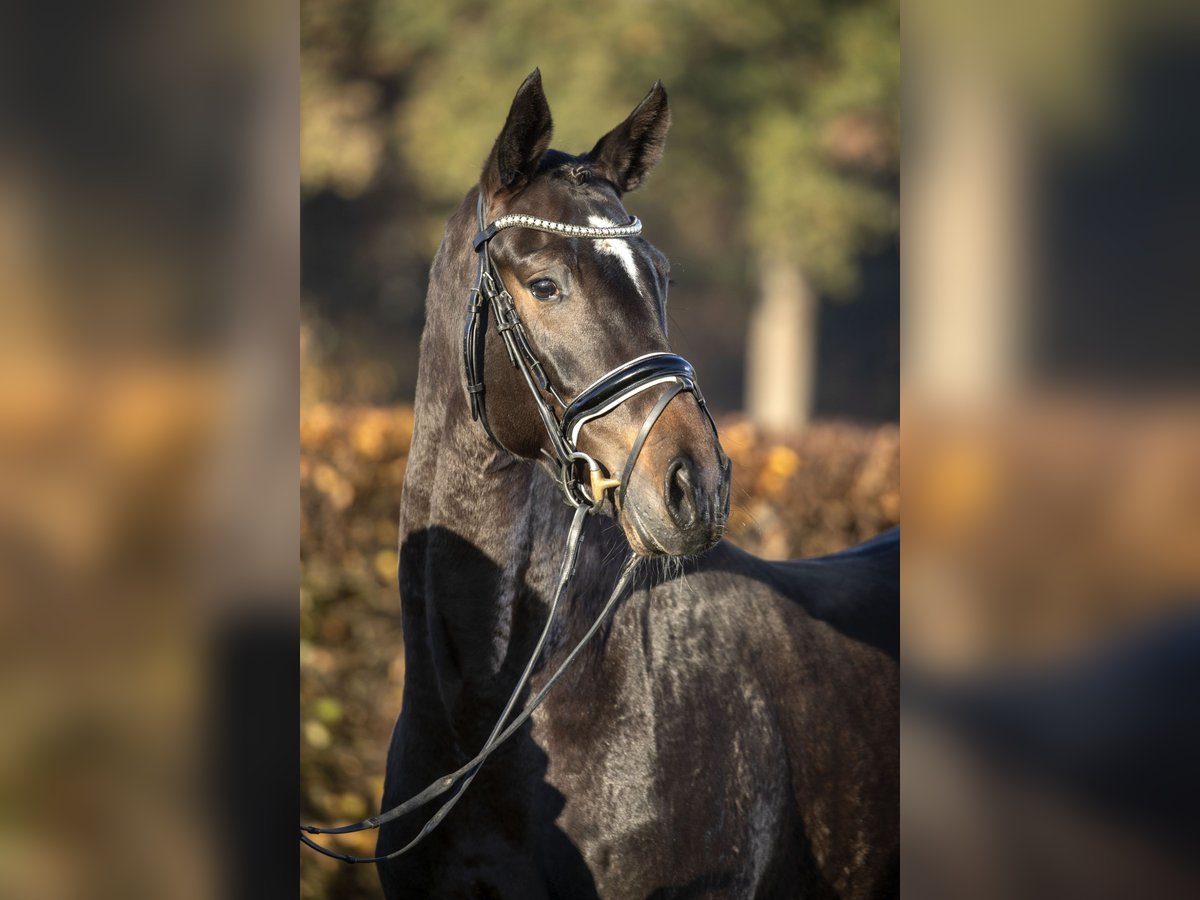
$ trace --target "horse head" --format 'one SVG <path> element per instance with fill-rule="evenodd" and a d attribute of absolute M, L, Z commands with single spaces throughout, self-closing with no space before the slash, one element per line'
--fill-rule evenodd
<path fill-rule="evenodd" d="M 641 554 L 676 556 L 704 552 L 720 539 L 728 514 L 730 467 L 688 363 L 669 352 L 666 311 L 669 276 L 668 257 L 639 235 L 640 226 L 623 207 L 622 196 L 641 185 L 661 158 L 670 119 L 666 90 L 657 82 L 639 105 L 588 152 L 577 156 L 549 149 L 553 119 L 536 69 L 518 89 L 505 123 L 484 166 L 478 189 L 480 275 L 507 306 L 493 308 L 498 331 L 510 330 L 520 338 L 486 336 L 486 317 L 479 338 L 472 337 L 472 319 L 467 324 L 467 391 L 476 391 L 480 419 L 499 445 L 522 458 L 558 460 L 563 472 L 582 460 L 592 469 L 588 500 L 617 518 L 632 547 Z M 479 355 L 479 374 L 472 379 L 472 351 Z M 514 365 L 514 355 L 534 361 L 530 366 Z M 611 503 L 601 497 L 613 488 Z"/>

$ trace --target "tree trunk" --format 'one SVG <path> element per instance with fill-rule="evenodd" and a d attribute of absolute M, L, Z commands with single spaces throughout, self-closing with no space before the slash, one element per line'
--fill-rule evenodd
<path fill-rule="evenodd" d="M 762 427 L 774 430 L 789 430 L 803 426 L 811 417 L 814 400 L 817 356 L 818 298 L 796 262 L 776 257 L 764 257 L 759 264 L 760 297 L 751 315 L 747 339 L 747 370 L 746 409 L 751 420 Z"/>

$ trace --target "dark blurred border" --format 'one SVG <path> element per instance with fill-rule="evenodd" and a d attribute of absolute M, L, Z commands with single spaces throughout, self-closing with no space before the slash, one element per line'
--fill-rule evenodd
<path fill-rule="evenodd" d="M 0 16 L 0 603 L 0 896 L 272 896 L 296 892 L 297 542 L 299 185 L 298 10 L 289 3 L 167 2 L 6 4 Z"/>
<path fill-rule="evenodd" d="M 1199 894 L 1200 733 L 1195 713 L 1200 703 L 1200 385 L 1200 165 L 1200 22 L 1193 4 L 1083 4 L 909 4 L 905 11 L 903 455 L 904 477 L 902 807 L 904 891 L 919 897 L 1193 897 Z"/>

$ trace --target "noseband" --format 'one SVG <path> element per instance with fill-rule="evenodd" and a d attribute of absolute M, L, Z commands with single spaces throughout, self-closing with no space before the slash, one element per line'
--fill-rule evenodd
<path fill-rule="evenodd" d="M 489 242 L 505 228 L 521 227 L 571 238 L 604 239 L 627 238 L 641 234 L 641 222 L 634 216 L 627 225 L 603 227 L 566 224 L 523 214 L 507 214 L 486 225 L 482 192 L 476 205 L 479 230 L 472 242 L 478 258 L 476 282 L 469 295 L 463 341 L 464 364 L 472 414 L 497 446 L 504 447 L 492 430 L 486 411 L 484 369 L 489 309 L 493 312 L 511 364 L 522 373 L 549 440 L 551 452 L 542 451 L 557 468 L 557 480 L 568 505 L 595 507 L 601 503 L 608 488 L 618 488 L 618 501 L 622 503 L 634 466 L 648 435 L 672 398 L 682 392 L 692 393 L 716 433 L 716 428 L 697 383 L 693 367 L 686 359 L 673 353 L 653 352 L 628 361 L 600 376 L 568 403 L 555 387 L 530 344 L 514 303 L 490 257 Z M 671 385 L 645 420 L 627 458 L 620 479 L 606 478 L 597 460 L 577 448 L 580 430 L 589 422 L 605 416 L 636 395 L 659 385 Z M 587 490 L 579 478 L 579 463 L 585 464 L 588 474 Z M 562 411 L 561 419 L 547 400 L 547 394 Z"/>
<path fill-rule="evenodd" d="M 470 292 L 463 342 L 467 389 L 473 415 L 496 444 L 505 449 L 488 422 L 485 403 L 484 366 L 489 308 L 493 312 L 511 364 L 522 372 L 549 439 L 552 453 L 543 452 L 558 468 L 557 480 L 566 500 L 575 510 L 547 620 L 525 668 L 482 749 L 460 768 L 438 779 L 416 795 L 386 811 L 353 824 L 335 827 L 300 825 L 300 841 L 320 853 L 350 863 L 375 863 L 397 858 L 414 848 L 443 820 L 465 792 L 489 756 L 527 721 L 607 618 L 634 576 L 639 557 L 629 557 L 608 599 L 593 624 L 517 716 L 510 718 L 544 648 L 563 594 L 574 573 L 586 517 L 601 504 L 608 489 L 618 488 L 617 501 L 623 504 L 625 491 L 644 443 L 669 402 L 682 391 L 692 393 L 716 434 L 717 428 L 699 390 L 691 363 L 676 354 L 656 351 L 625 362 L 596 379 L 568 403 L 556 389 L 531 346 L 513 301 L 490 257 L 489 242 L 501 229 L 523 227 L 573 238 L 607 239 L 640 235 L 642 223 L 634 216 L 628 225 L 607 227 L 569 225 L 522 214 L 505 215 L 486 227 L 482 193 L 476 206 L 479 230 L 472 242 L 479 259 L 476 283 Z M 606 478 L 598 462 L 577 448 L 581 428 L 608 414 L 633 397 L 659 385 L 668 386 L 644 420 L 628 455 L 620 479 Z M 448 798 L 410 841 L 391 853 L 366 858 L 344 854 L 317 843 L 310 835 L 343 835 L 381 827 L 449 793 Z M 586 465 L 589 480 L 586 486 L 578 479 L 579 463 Z M 561 420 L 545 397 L 547 393 L 563 411 Z"/>

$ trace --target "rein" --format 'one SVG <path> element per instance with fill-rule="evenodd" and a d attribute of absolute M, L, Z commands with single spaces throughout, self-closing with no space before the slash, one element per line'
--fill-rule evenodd
<path fill-rule="evenodd" d="M 548 638 L 562 594 L 573 574 L 583 536 L 583 521 L 592 509 L 581 504 L 574 514 L 557 585 L 545 626 L 525 668 L 483 747 L 476 756 L 458 769 L 437 779 L 416 795 L 385 812 L 350 825 L 336 827 L 300 826 L 300 841 L 324 855 L 349 863 L 377 863 L 397 858 L 414 848 L 443 820 L 465 792 L 488 757 L 523 725 L 546 697 L 550 690 L 565 673 L 614 608 L 634 574 L 639 558 L 633 555 L 627 560 L 609 598 L 591 626 L 530 702 L 511 722 L 505 725 L 520 693 L 525 687 Z M 388 854 L 369 857 L 359 857 L 337 852 L 312 840 L 310 834 L 348 834 L 377 828 L 418 808 L 450 791 L 461 780 L 459 788 L 424 825 L 419 833 L 404 846 Z"/>
<path fill-rule="evenodd" d="M 318 852 L 347 863 L 377 863 L 397 858 L 417 846 L 448 814 L 472 782 L 485 761 L 527 721 L 610 614 L 634 575 L 640 557 L 633 555 L 626 562 L 609 597 L 592 625 L 528 704 L 509 722 L 520 693 L 525 689 L 548 638 L 563 594 L 574 574 L 586 517 L 602 504 L 608 490 L 617 488 L 617 501 L 623 505 L 626 488 L 646 439 L 671 400 L 680 393 L 692 393 L 716 434 L 716 426 L 697 384 L 693 367 L 681 356 L 664 352 L 648 353 L 615 367 L 590 384 L 568 403 L 556 389 L 530 344 L 514 303 L 491 259 L 488 243 L 503 228 L 523 227 L 571 238 L 605 239 L 633 237 L 641 233 L 641 222 L 634 216 L 627 225 L 603 227 L 570 225 L 523 214 L 505 215 L 486 226 L 482 192 L 476 205 L 479 230 L 472 242 L 478 257 L 477 279 L 469 294 L 463 341 L 464 364 L 473 420 L 478 420 L 491 440 L 504 450 L 488 422 L 485 401 L 484 368 L 488 314 L 493 312 L 511 364 L 521 371 L 546 431 L 552 452 L 542 451 L 558 469 L 556 480 L 567 503 L 575 509 L 565 546 L 559 576 L 545 625 L 525 667 L 483 747 L 471 760 L 399 805 L 354 824 L 332 828 L 300 824 L 300 841 Z M 642 424 L 618 479 L 607 477 L 597 460 L 577 448 L 580 431 L 588 423 L 605 416 L 636 395 L 659 385 L 669 385 Z M 340 835 L 378 828 L 457 788 L 408 843 L 385 856 L 359 857 L 337 852 L 314 841 L 309 835 Z M 585 466 L 589 477 L 585 485 L 578 477 L 580 463 Z M 562 411 L 561 419 L 547 400 L 546 393 Z"/>

